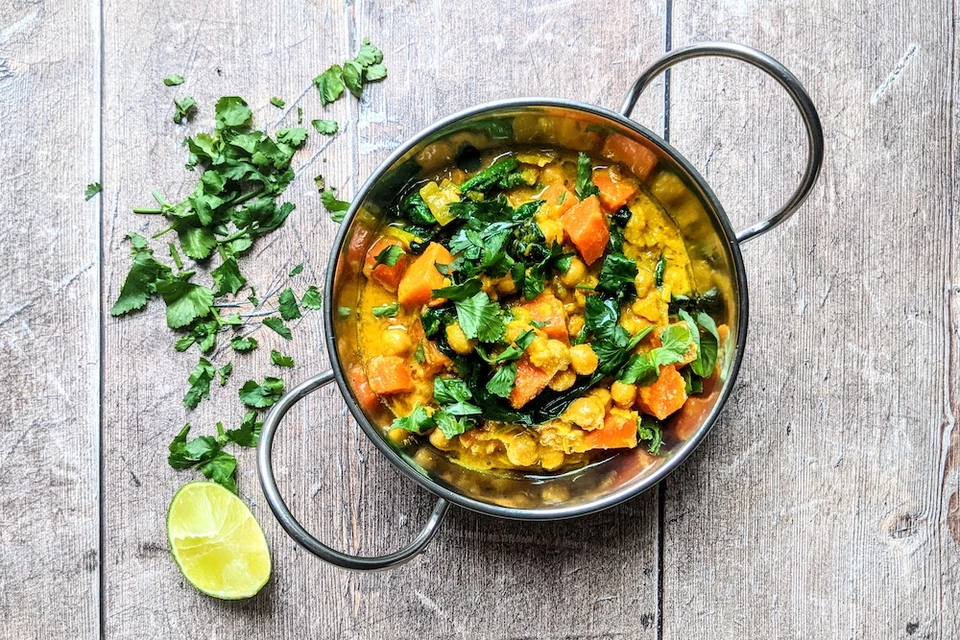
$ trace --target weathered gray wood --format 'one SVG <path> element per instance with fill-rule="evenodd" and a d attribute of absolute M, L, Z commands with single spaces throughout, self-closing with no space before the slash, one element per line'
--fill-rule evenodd
<path fill-rule="evenodd" d="M 85 185 L 99 180 L 99 25 L 95 9 L 74 3 L 56 5 L 0 1 L 0 158 L 5 182 L 0 194 L 0 357 L 3 392 L 0 396 L 0 599 L 1 636 L 13 638 L 95 638 L 98 632 L 99 540 L 98 507 L 99 255 L 98 224 L 99 198 L 84 202 Z"/>
<path fill-rule="evenodd" d="M 950 75 L 953 35 L 948 2 L 862 4 L 837 2 L 729 3 L 676 1 L 672 33 L 674 46 L 705 39 L 729 39 L 753 45 L 778 57 L 803 80 L 819 107 L 827 138 L 827 158 L 820 184 L 806 207 L 785 226 L 743 247 L 752 294 L 751 331 L 739 386 L 719 426 L 691 462 L 668 483 L 665 507 L 664 637 L 946 638 L 958 635 L 956 610 L 946 601 L 958 586 L 957 543 L 947 533 L 945 506 L 957 485 L 956 474 L 942 475 L 956 409 L 956 364 L 948 377 L 948 288 L 943 285 L 957 234 L 949 160 L 952 145 Z M 793 187 L 803 162 L 801 130 L 789 102 L 774 83 L 736 63 L 687 63 L 672 76 L 671 138 L 706 174 L 739 227 L 775 209 Z M 954 390 L 952 414 L 947 384 Z"/>
<path fill-rule="evenodd" d="M 310 265 L 304 276 L 318 282 L 335 230 L 313 192 L 312 176 L 320 171 L 347 196 L 393 147 L 436 118 L 482 101 L 515 95 L 561 95 L 616 106 L 640 63 L 661 46 L 664 7 L 611 7 L 609 18 L 622 27 L 613 36 L 601 22 L 584 22 L 572 31 L 563 16 L 575 5 L 502 8 L 479 2 L 444 7 L 310 4 L 187 6 L 178 3 L 134 4 L 106 1 L 105 172 L 115 210 L 105 227 L 105 414 L 106 569 L 105 620 L 107 637 L 132 637 L 147 625 L 161 633 L 193 638 L 235 635 L 337 637 L 654 637 L 656 609 L 656 497 L 654 493 L 621 508 L 576 522 L 537 524 L 501 522 L 455 510 L 427 554 L 406 567 L 385 574 L 355 575 L 322 564 L 297 548 L 267 512 L 254 478 L 252 454 L 241 458 L 241 491 L 264 525 L 274 551 L 275 577 L 268 590 L 252 602 L 228 606 L 203 597 L 182 582 L 165 548 L 163 513 L 178 485 L 197 476 L 167 468 L 165 444 L 186 420 L 209 433 L 217 418 L 235 422 L 241 415 L 234 393 L 241 381 L 270 371 L 264 356 L 281 341 L 265 336 L 258 353 L 232 359 L 237 367 L 230 384 L 190 414 L 178 406 L 197 355 L 174 354 L 159 304 L 141 314 L 115 322 L 106 315 L 128 266 L 122 239 L 126 230 L 157 231 L 160 222 L 129 214 L 131 207 L 147 203 L 152 186 L 175 197 L 191 186 L 178 145 L 183 132 L 169 123 L 172 96 L 195 95 L 204 110 L 193 128 L 208 126 L 215 97 L 240 92 L 255 106 L 260 121 L 277 113 L 266 101 L 279 94 L 295 112 L 297 95 L 308 119 L 323 114 L 309 80 L 328 65 L 354 53 L 365 35 L 384 49 L 390 78 L 371 89 L 361 104 L 346 98 L 325 112 L 340 120 L 342 131 L 299 177 L 289 194 L 299 207 L 288 223 L 245 268 L 259 290 L 302 259 Z M 338 548 L 367 554 L 388 552 L 415 534 L 433 501 L 391 469 L 362 435 L 330 388 L 291 412 L 277 441 L 278 481 L 305 525 Z M 290 352 L 298 361 L 294 382 L 324 367 L 318 315 L 299 323 Z M 170 72 L 183 73 L 188 82 L 176 90 L 162 87 L 159 81 Z M 300 157 L 308 163 L 327 140 L 314 139 Z M 656 124 L 660 104 L 654 96 L 646 105 L 647 122 Z"/>

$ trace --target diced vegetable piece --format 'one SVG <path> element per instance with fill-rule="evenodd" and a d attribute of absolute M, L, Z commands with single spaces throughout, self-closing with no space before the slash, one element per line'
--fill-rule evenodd
<path fill-rule="evenodd" d="M 436 268 L 436 264 L 450 265 L 454 258 L 446 248 L 436 243 L 430 243 L 419 257 L 408 266 L 399 283 L 397 295 L 400 304 L 409 308 L 423 305 L 430 301 L 433 289 L 441 288 L 444 283 L 444 277 Z"/>
<path fill-rule="evenodd" d="M 450 212 L 450 204 L 460 201 L 460 190 L 458 186 L 448 180 L 444 180 L 439 186 L 436 182 L 431 182 L 423 186 L 419 191 L 420 195 L 440 225 L 444 226 L 456 218 Z"/>
<path fill-rule="evenodd" d="M 362 226 L 357 226 L 349 240 L 345 258 L 347 267 L 355 273 L 361 266 L 363 260 L 369 243 L 371 239 L 371 234 L 369 230 Z"/>
<path fill-rule="evenodd" d="M 414 386 L 409 364 L 406 359 L 398 356 L 379 356 L 372 359 L 368 366 L 368 380 L 370 388 L 373 392 L 381 396 L 414 391 Z"/>
<path fill-rule="evenodd" d="M 548 373 L 532 364 L 526 355 L 517 361 L 517 372 L 513 388 L 508 399 L 510 404 L 515 410 L 522 407 L 534 398 L 547 387 L 551 377 Z"/>
<path fill-rule="evenodd" d="M 546 189 L 540 197 L 545 202 L 541 210 L 549 219 L 558 219 L 572 207 L 577 203 L 577 199 L 573 192 L 568 189 L 561 183 L 555 183 Z"/>
<path fill-rule="evenodd" d="M 566 233 L 578 250 L 584 262 L 590 265 L 602 256 L 609 240 L 609 232 L 607 218 L 600 207 L 600 202 L 596 196 L 591 196 L 571 208 L 560 218 L 560 222 Z"/>
<path fill-rule="evenodd" d="M 605 417 L 603 428 L 587 433 L 584 439 L 587 446 L 591 449 L 633 448 L 637 446 L 637 426 L 638 414 L 634 411 L 625 411 L 614 409 Z"/>
<path fill-rule="evenodd" d="M 519 305 L 530 312 L 532 320 L 539 323 L 544 323 L 542 329 L 548 337 L 569 342 L 566 324 L 566 315 L 563 304 L 551 291 L 544 291 L 533 300 Z"/>
<path fill-rule="evenodd" d="M 609 169 L 602 169 L 593 171 L 592 177 L 594 184 L 600 191 L 600 200 L 606 210 L 612 212 L 617 210 L 628 203 L 637 192 L 637 187 L 633 180 L 620 178 L 619 172 L 614 172 Z"/>
<path fill-rule="evenodd" d="M 393 292 L 397 291 L 400 280 L 407 266 L 408 258 L 405 253 L 399 256 L 393 266 L 383 263 L 376 265 L 377 257 L 391 246 L 398 246 L 402 247 L 399 241 L 380 237 L 367 251 L 363 271 L 364 275 L 377 281 L 388 291 Z"/>
<path fill-rule="evenodd" d="M 381 406 L 379 397 L 374 392 L 371 388 L 366 375 L 360 367 L 353 367 L 348 372 L 348 377 L 350 385 L 359 404 L 364 411 L 368 413 L 374 412 Z"/>
<path fill-rule="evenodd" d="M 602 156 L 620 163 L 629 168 L 638 179 L 644 180 L 657 164 L 657 156 L 641 143 L 618 134 L 611 134 L 606 138 L 601 152 Z"/>
<path fill-rule="evenodd" d="M 675 366 L 662 366 L 658 380 L 651 385 L 639 388 L 637 403 L 639 408 L 646 413 L 652 415 L 658 419 L 663 420 L 681 408 L 687 399 L 684 379 Z"/>

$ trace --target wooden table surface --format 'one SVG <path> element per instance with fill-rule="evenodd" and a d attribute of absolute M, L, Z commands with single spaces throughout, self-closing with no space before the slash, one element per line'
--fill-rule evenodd
<path fill-rule="evenodd" d="M 0 636 L 12 638 L 960 638 L 960 390 L 960 233 L 956 96 L 959 86 L 957 0 L 850 2 L 839 0 L 650 0 L 643 2 L 321 2 L 0 0 L 0 154 L 4 178 L 0 193 L 0 416 Z M 256 480 L 252 450 L 240 454 L 239 491 L 262 522 L 274 554 L 273 582 L 251 602 L 225 603 L 206 598 L 183 582 L 166 548 L 163 515 L 176 488 L 199 473 L 173 471 L 165 461 L 168 440 L 187 421 L 208 434 L 218 419 L 234 425 L 242 414 L 234 392 L 240 381 L 264 374 L 263 355 L 279 340 L 262 332 L 260 357 L 236 358 L 232 383 L 190 413 L 180 403 L 196 353 L 176 354 L 160 303 L 119 321 L 108 314 L 129 266 L 126 232 L 156 233 L 160 221 L 130 212 L 151 202 L 150 189 L 181 197 L 197 178 L 184 169 L 183 136 L 211 127 L 213 102 L 221 95 L 243 95 L 267 128 L 293 123 L 298 105 L 308 118 L 334 117 L 342 131 L 330 141 L 314 135 L 294 161 L 299 176 L 287 194 L 298 206 L 285 227 L 258 246 L 245 271 L 259 291 L 302 261 L 305 281 L 320 283 L 336 226 L 320 208 L 312 178 L 320 172 L 347 197 L 394 147 L 436 119 L 480 102 L 515 96 L 559 96 L 616 108 L 635 75 L 667 49 L 714 38 L 750 44 L 780 59 L 802 79 L 820 110 L 826 135 L 826 165 L 811 198 L 794 219 L 743 248 L 752 296 L 750 333 L 739 381 L 719 423 L 693 457 L 661 486 L 617 508 L 569 522 L 529 523 L 495 520 L 455 508 L 427 553 L 398 570 L 364 576 L 327 566 L 295 546 L 269 513 Z M 799 118 L 778 85 L 741 63 L 706 60 L 685 63 L 643 98 L 635 119 L 666 135 L 703 172 L 739 228 L 769 214 L 793 191 L 806 156 Z M 378 455 L 328 388 L 290 418 L 277 443 L 279 481 L 296 513 L 333 546 L 367 555 L 397 548 L 420 528 L 434 501 Z M 331 64 L 353 55 L 366 35 L 384 50 L 388 79 L 323 111 L 311 79 Z M 294 327 L 292 383 L 325 366 L 319 313 Z M 202 110 L 188 128 L 173 126 L 171 100 L 194 95 Z M 160 80 L 172 72 L 187 78 L 182 87 L 165 88 Z M 84 187 L 102 180 L 103 194 L 85 202 Z M 284 111 L 269 105 L 271 95 L 287 100 Z"/>

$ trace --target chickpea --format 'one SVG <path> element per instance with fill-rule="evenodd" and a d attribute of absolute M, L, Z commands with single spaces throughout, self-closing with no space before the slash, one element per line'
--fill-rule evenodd
<path fill-rule="evenodd" d="M 511 274 L 508 273 L 504 278 L 500 279 L 497 285 L 497 289 L 501 294 L 509 295 L 516 292 L 516 285 Z"/>
<path fill-rule="evenodd" d="M 589 344 L 581 344 L 570 348 L 569 355 L 571 364 L 576 373 L 580 375 L 590 375 L 595 371 L 598 365 L 598 357 Z"/>
<path fill-rule="evenodd" d="M 569 490 L 563 486 L 556 486 L 553 484 L 547 484 L 544 488 L 541 494 L 543 501 L 549 504 L 557 504 L 563 502 L 570 498 Z M 559 467 L 563 461 L 563 457 L 561 453 L 559 464 L 550 468 L 553 469 Z M 542 466 L 546 469 L 546 465 L 542 463 Z"/>
<path fill-rule="evenodd" d="M 568 287 L 573 287 L 582 282 L 586 273 L 586 266 L 584 262 L 577 257 L 573 257 L 570 262 L 567 272 L 561 276 L 561 282 Z"/>
<path fill-rule="evenodd" d="M 430 443 L 435 447 L 440 450 L 446 451 L 454 448 L 452 441 L 447 439 L 440 429 L 434 429 L 429 436 Z"/>
<path fill-rule="evenodd" d="M 576 374 L 572 369 L 568 368 L 555 374 L 549 383 L 550 389 L 560 392 L 569 389 L 576 381 Z"/>
<path fill-rule="evenodd" d="M 405 330 L 397 328 L 386 330 L 382 335 L 382 351 L 384 355 L 393 356 L 402 356 L 408 354 L 412 346 L 411 339 Z"/>
<path fill-rule="evenodd" d="M 457 354 L 466 355 L 471 354 L 476 343 L 468 339 L 459 324 L 455 322 L 446 327 L 446 334 L 449 345 Z"/>
<path fill-rule="evenodd" d="M 541 450 L 540 457 L 541 465 L 545 470 L 550 471 L 560 468 L 564 462 L 565 456 L 563 452 L 559 450 L 550 448 L 542 448 Z"/>
<path fill-rule="evenodd" d="M 612 402 L 611 392 L 604 388 L 595 388 L 586 395 L 597 399 L 604 407 L 605 412 L 610 409 Z"/>
<path fill-rule="evenodd" d="M 603 404 L 598 398 L 590 396 L 585 396 L 574 400 L 563 414 L 563 419 L 573 423 L 585 430 L 590 431 L 603 427 L 605 410 Z"/>
<path fill-rule="evenodd" d="M 530 466 L 536 463 L 539 456 L 535 440 L 529 434 L 521 433 L 505 443 L 507 457 L 511 464 L 519 466 Z"/>
<path fill-rule="evenodd" d="M 401 428 L 392 428 L 387 434 L 389 440 L 396 444 L 403 444 L 411 436 L 411 432 Z"/>
<path fill-rule="evenodd" d="M 568 367 L 570 363 L 570 349 L 567 345 L 560 341 L 555 339 L 549 339 L 541 342 L 536 340 L 531 344 L 529 352 L 530 362 L 534 365 L 549 372 L 554 372 Z"/>
<path fill-rule="evenodd" d="M 540 222 L 538 224 L 548 245 L 553 244 L 555 242 L 561 245 L 564 239 L 564 230 L 558 221 L 548 219 Z"/>
<path fill-rule="evenodd" d="M 619 406 L 625 408 L 629 408 L 635 402 L 637 391 L 636 385 L 632 384 L 626 384 L 616 380 L 612 385 L 610 391 L 613 402 Z"/>
<path fill-rule="evenodd" d="M 585 323 L 584 317 L 578 314 L 576 315 L 569 315 L 567 323 L 568 334 L 572 336 L 578 336 L 582 330 Z"/>
<path fill-rule="evenodd" d="M 638 297 L 643 297 L 647 295 L 654 286 L 654 275 L 646 269 L 640 268 L 635 279 L 635 285 Z"/>

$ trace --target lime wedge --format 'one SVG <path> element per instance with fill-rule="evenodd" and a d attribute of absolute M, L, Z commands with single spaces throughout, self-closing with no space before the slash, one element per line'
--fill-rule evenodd
<path fill-rule="evenodd" d="M 171 552 L 181 572 L 188 582 L 203 593 L 216 598 L 231 600 L 249 598 L 259 592 L 269 579 L 271 571 L 271 561 L 267 544 L 263 531 L 246 504 L 230 491 L 216 483 L 200 481 L 187 483 L 174 496 L 167 513 L 167 534 Z"/>

